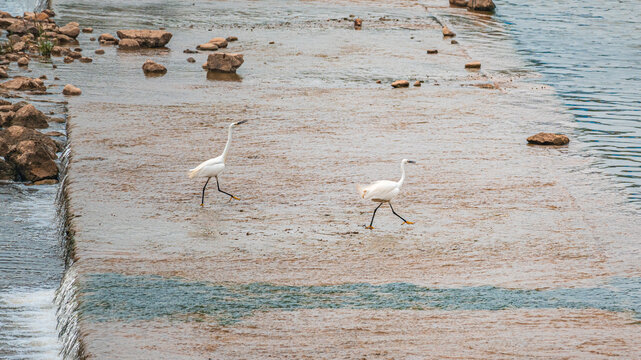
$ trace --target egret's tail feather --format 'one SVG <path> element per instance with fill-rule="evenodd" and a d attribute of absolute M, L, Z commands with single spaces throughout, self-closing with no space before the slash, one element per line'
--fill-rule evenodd
<path fill-rule="evenodd" d="M 190 179 L 195 177 L 196 175 L 197 177 L 198 169 L 196 168 L 194 169 L 189 170 L 189 174 L 188 175 Z"/>

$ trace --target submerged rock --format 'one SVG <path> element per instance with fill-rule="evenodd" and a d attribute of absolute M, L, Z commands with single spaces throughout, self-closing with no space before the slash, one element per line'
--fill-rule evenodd
<path fill-rule="evenodd" d="M 532 144 L 543 145 L 567 145 L 570 141 L 568 137 L 562 134 L 546 133 L 541 132 L 535 135 L 531 136 L 527 138 L 528 143 Z"/>
<path fill-rule="evenodd" d="M 443 36 L 448 37 L 453 37 L 457 35 L 446 26 L 443 26 L 442 30 Z"/>
<path fill-rule="evenodd" d="M 492 0 L 468 0 L 470 1 L 466 4 L 469 10 L 480 11 L 494 11 L 496 7 Z"/>
<path fill-rule="evenodd" d="M 106 52 L 102 49 L 97 49 L 93 52 L 95 52 L 95 54 L 101 55 L 105 53 Z"/>
<path fill-rule="evenodd" d="M 213 51 L 218 50 L 218 46 L 216 44 L 210 43 L 207 43 L 199 45 L 197 47 L 198 50 L 209 51 Z"/>
<path fill-rule="evenodd" d="M 187 58 L 187 61 L 191 63 L 195 63 L 196 60 L 192 57 L 188 57 L 190 58 Z"/>
<path fill-rule="evenodd" d="M 474 62 L 467 63 L 465 64 L 465 68 L 468 69 L 480 69 L 481 67 L 481 63 L 478 61 L 472 61 Z"/>
<path fill-rule="evenodd" d="M 0 87 L 11 90 L 25 91 L 32 90 L 41 91 L 45 91 L 46 87 L 42 80 L 25 77 L 19 76 L 21 77 L 16 77 L 1 84 L 0 83 Z"/>
<path fill-rule="evenodd" d="M 63 94 L 65 95 L 76 96 L 81 95 L 81 93 L 82 93 L 80 89 L 70 84 L 68 84 L 64 86 L 63 90 Z"/>
<path fill-rule="evenodd" d="M 204 67 L 209 71 L 229 73 L 235 73 L 238 68 L 244 63 L 244 59 L 242 54 L 237 54 L 215 53 L 208 56 L 207 62 Z"/>
<path fill-rule="evenodd" d="M 120 30 L 116 32 L 118 36 L 121 40 L 128 39 L 133 39 L 137 41 L 141 47 L 162 47 L 166 45 L 172 38 L 172 34 L 166 31 L 160 30 Z"/>
<path fill-rule="evenodd" d="M 428 49 L 427 52 L 427 54 L 437 54 L 438 52 L 438 50 L 436 49 Z"/>
<path fill-rule="evenodd" d="M 238 40 L 239 39 L 235 36 L 229 36 L 226 38 L 227 42 L 233 42 Z"/>
<path fill-rule="evenodd" d="M 94 60 L 92 58 L 88 57 L 83 57 L 79 58 L 79 60 L 81 63 L 90 63 Z"/>
<path fill-rule="evenodd" d="M 409 87 L 409 81 L 405 80 L 398 80 L 396 81 L 395 81 L 390 85 L 394 88 Z"/>
<path fill-rule="evenodd" d="M 145 74 L 164 74 L 168 71 L 167 70 L 164 66 L 155 62 L 151 60 L 148 60 L 143 64 L 142 69 Z"/>
<path fill-rule="evenodd" d="M 208 43 L 216 45 L 219 48 L 226 48 L 228 45 L 228 43 L 226 39 L 221 37 L 215 37 L 217 38 L 212 38 Z"/>

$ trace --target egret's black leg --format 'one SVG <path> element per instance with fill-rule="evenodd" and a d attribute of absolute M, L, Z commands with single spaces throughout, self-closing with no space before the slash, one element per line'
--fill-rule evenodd
<path fill-rule="evenodd" d="M 204 206 L 204 200 L 205 190 L 210 179 L 211 178 L 208 178 L 203 188 L 202 192 L 201 203 L 201 204 L 199 205 Z"/>
<path fill-rule="evenodd" d="M 217 176 L 216 179 L 218 191 L 227 195 L 234 199 L 239 200 L 240 200 L 240 199 L 220 189 L 219 184 Z"/>
<path fill-rule="evenodd" d="M 375 209 L 373 213 L 373 215 L 369 226 L 365 228 L 372 229 L 373 229 L 373 226 L 372 226 L 376 212 L 380 207 L 382 204 L 381 202 Z"/>
<path fill-rule="evenodd" d="M 412 224 L 414 223 L 406 220 L 394 211 L 393 207 L 392 206 L 390 201 L 389 205 L 394 215 L 395 215 L 404 221 L 404 223 L 411 224 Z"/>

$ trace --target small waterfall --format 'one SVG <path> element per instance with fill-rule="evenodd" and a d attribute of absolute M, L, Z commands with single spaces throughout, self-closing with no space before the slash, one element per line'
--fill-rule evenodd
<path fill-rule="evenodd" d="M 76 284 L 78 276 L 74 266 L 74 232 L 72 228 L 72 215 L 69 210 L 67 169 L 71 156 L 70 127 L 67 121 L 67 142 L 64 150 L 60 158 L 59 186 L 56 201 L 58 208 L 58 235 L 63 258 L 65 262 L 65 272 L 55 296 L 54 301 L 57 308 L 56 314 L 58 322 L 57 328 L 60 340 L 63 346 L 61 353 L 63 359 L 77 359 L 85 357 L 78 335 L 77 288 Z"/>

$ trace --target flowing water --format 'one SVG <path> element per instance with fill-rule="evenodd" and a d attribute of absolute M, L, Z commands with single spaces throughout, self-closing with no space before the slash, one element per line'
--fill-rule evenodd
<path fill-rule="evenodd" d="M 59 25 L 71 20 L 96 29 L 94 35 L 127 27 L 166 28 L 174 34 L 169 51 L 148 51 L 141 56 L 108 48 L 104 56 L 93 56 L 97 44 L 81 34 L 81 46 L 94 57 L 93 65 L 59 64 L 56 75 L 83 88 L 83 96 L 70 105 L 77 115 L 78 173 L 95 168 L 95 178 L 75 179 L 77 210 L 81 214 L 80 267 L 67 274 L 60 293 L 62 325 L 75 326 L 74 312 L 81 311 L 90 340 L 86 345 L 98 353 L 126 351 L 135 332 L 144 331 L 159 344 L 173 340 L 170 328 L 180 329 L 183 318 L 198 321 L 209 318 L 222 329 L 255 317 L 259 322 L 277 312 L 373 310 L 416 311 L 445 310 L 455 317 L 461 311 L 532 310 L 569 309 L 605 322 L 602 312 L 581 313 L 584 309 L 627 314 L 626 327 L 641 317 L 641 280 L 638 274 L 618 269 L 635 239 L 625 235 L 626 220 L 612 218 L 611 228 L 592 229 L 571 214 L 582 211 L 541 194 L 568 195 L 554 186 L 574 177 L 533 174 L 521 162 L 529 151 L 511 153 L 487 145 L 493 136 L 515 138 L 536 131 L 563 131 L 576 139 L 569 150 L 546 154 L 572 164 L 572 154 L 584 155 L 625 187 L 631 203 L 641 204 L 639 91 L 640 26 L 638 1 L 499 1 L 495 16 L 477 15 L 430 0 L 424 9 L 413 2 L 376 3 L 344 1 L 326 2 L 266 1 L 254 2 L 116 1 L 102 2 L 64 0 L 54 3 Z M 54 358 L 62 347 L 56 340 L 53 292 L 60 284 L 62 267 L 54 201 L 56 187 L 1 186 L 0 270 L 10 275 L 0 279 L 0 359 Z M 386 172 L 389 164 L 407 153 L 444 155 L 442 159 L 427 158 L 409 178 L 435 197 L 424 203 L 420 195 L 408 195 L 414 217 L 431 219 L 413 231 L 381 224 L 382 231 L 397 235 L 392 239 L 384 235 L 365 236 L 347 220 L 369 216 L 354 209 L 359 205 L 328 192 L 349 192 L 365 163 L 368 179 Z M 235 168 L 226 178 L 233 184 L 245 179 L 262 186 L 261 195 L 247 194 L 242 205 L 231 204 L 225 211 L 197 212 L 191 207 L 194 194 L 183 180 L 185 164 L 197 161 L 194 144 L 210 141 L 230 118 L 252 119 L 243 142 L 252 171 Z M 241 38 L 229 48 L 245 53 L 246 62 L 235 78 L 206 77 L 198 65 L 188 64 L 182 51 L 221 33 Z M 399 78 L 422 79 L 425 96 L 384 95 L 373 79 L 382 79 L 384 85 Z M 152 56 L 171 69 L 165 77 L 140 79 L 140 62 Z M 480 95 L 464 86 L 489 81 L 505 84 L 508 99 Z M 575 190 L 579 198 L 609 194 L 611 183 L 598 181 Z M 439 20 L 452 25 L 462 46 L 454 47 L 439 38 Z M 472 74 L 450 64 L 483 58 L 483 72 Z M 313 187 L 304 181 L 317 177 L 312 161 L 323 161 L 330 169 Z M 388 136 L 354 142 L 355 133 L 387 130 Z M 348 14 L 364 17 L 366 30 L 354 33 Z M 0 2 L 15 14 L 28 9 L 30 2 Z M 508 81 L 533 82 L 533 89 L 509 89 Z M 424 60 L 424 50 L 436 45 L 443 56 Z M 605 207 L 600 224 L 619 208 L 604 200 Z M 66 353 L 78 352 L 72 334 L 67 334 Z M 266 159 L 278 159 L 285 167 L 262 168 Z M 477 140 L 468 129 L 490 132 L 489 139 Z M 450 99 L 465 90 L 469 107 Z M 346 160 L 354 173 L 335 173 Z M 75 309 L 74 286 L 84 295 Z M 293 208 L 281 198 L 284 192 L 292 194 Z M 320 187 L 329 191 L 319 199 L 312 191 Z M 553 94 L 534 86 L 539 83 L 550 85 Z M 319 230 L 291 222 L 315 223 Z M 563 224 L 558 231 L 548 229 L 548 224 Z M 111 348 L 110 335 L 123 349 Z M 584 207 L 598 209 L 600 199 Z M 573 171 L 590 172 L 580 163 Z M 546 210 L 530 213 L 541 202 Z M 463 146 L 456 137 L 473 139 Z M 475 113 L 481 103 L 490 109 Z M 283 134 L 293 134 L 283 146 Z M 603 254 L 616 258 L 611 265 Z M 578 242 L 567 247 L 567 237 Z M 398 115 L 400 123 L 387 122 Z"/>

